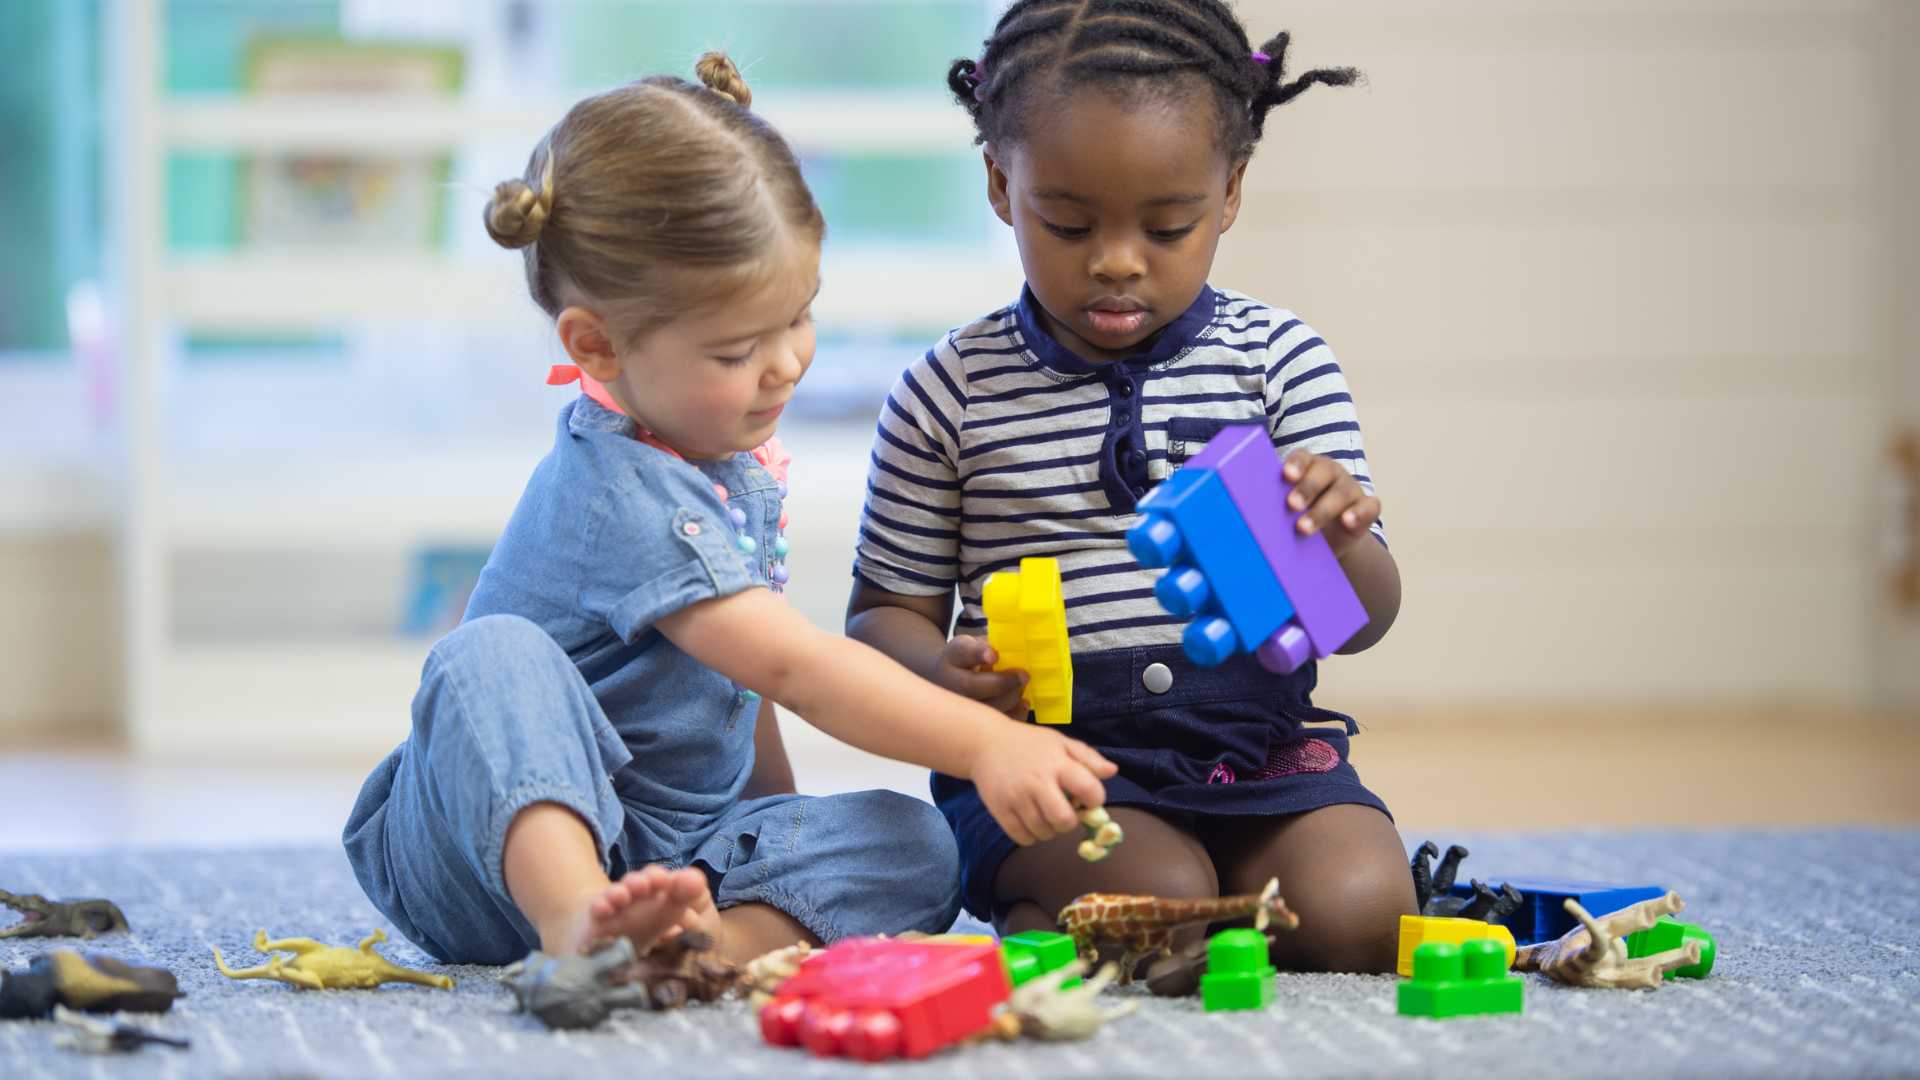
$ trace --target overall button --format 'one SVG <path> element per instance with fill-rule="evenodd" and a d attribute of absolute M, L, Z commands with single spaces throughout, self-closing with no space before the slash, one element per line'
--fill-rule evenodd
<path fill-rule="evenodd" d="M 1144 465 L 1147 459 L 1144 453 L 1138 450 L 1131 450 L 1126 455 L 1126 461 L 1128 465 L 1137 468 Z"/>
<path fill-rule="evenodd" d="M 1122 397 L 1131 397 L 1135 391 L 1132 382 L 1121 382 L 1116 389 L 1118 394 Z"/>
<path fill-rule="evenodd" d="M 1142 675 L 1142 683 L 1146 690 L 1157 695 L 1166 693 L 1172 688 L 1173 682 L 1172 672 L 1165 664 L 1156 662 L 1146 667 Z"/>

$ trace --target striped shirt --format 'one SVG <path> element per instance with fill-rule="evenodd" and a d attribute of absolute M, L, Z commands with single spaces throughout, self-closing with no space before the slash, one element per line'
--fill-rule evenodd
<path fill-rule="evenodd" d="M 1041 331 L 1030 290 L 1016 303 L 952 332 L 899 377 L 881 412 L 872 453 L 854 573 L 873 587 L 902 595 L 938 596 L 957 587 L 962 601 L 955 632 L 985 633 L 980 592 L 986 577 L 1034 555 L 1059 559 L 1074 652 L 1178 644 L 1184 624 L 1159 606 L 1151 589 L 1160 572 L 1140 567 L 1125 548 L 1125 533 L 1134 520 L 1136 501 L 1194 454 L 1227 423 L 1264 422 L 1282 453 L 1300 447 L 1341 462 L 1372 493 L 1357 417 L 1345 378 L 1326 343 L 1298 317 L 1240 294 L 1208 287 L 1136 357 L 1097 365 L 1082 360 Z"/>

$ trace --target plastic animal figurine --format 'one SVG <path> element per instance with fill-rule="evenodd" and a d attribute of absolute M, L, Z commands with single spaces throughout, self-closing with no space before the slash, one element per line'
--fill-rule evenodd
<path fill-rule="evenodd" d="M 551 1029 L 571 1030 L 595 1027 L 617 1010 L 634 1008 L 662 1010 L 680 1007 L 690 1000 L 713 1001 L 737 984 L 739 972 L 711 955 L 715 942 L 706 934 L 687 930 L 658 944 L 646 954 L 637 957 L 630 939 L 618 938 L 583 956 L 557 957 L 536 951 L 507 969 L 503 980 L 514 993 L 520 1009 L 533 1014 Z"/>
<path fill-rule="evenodd" d="M 1565 909 L 1582 923 L 1558 939 L 1519 948 L 1512 968 L 1517 971 L 1537 971 L 1562 984 L 1582 987 L 1656 989 L 1661 985 L 1666 972 L 1700 962 L 1700 941 L 1687 939 L 1681 947 L 1631 959 L 1625 938 L 1632 933 L 1652 928 L 1661 916 L 1684 910 L 1684 903 L 1676 893 L 1668 892 L 1664 896 L 1643 901 L 1596 919 L 1574 899 L 1565 900 Z"/>
<path fill-rule="evenodd" d="M 1261 893 L 1205 899 L 1171 899 L 1137 895 L 1092 893 L 1081 896 L 1062 909 L 1057 918 L 1062 931 L 1072 937 L 1083 958 L 1094 959 L 1100 945 L 1121 946 L 1121 982 L 1131 982 L 1134 971 L 1141 962 L 1172 953 L 1172 934 L 1181 927 L 1253 916 L 1255 929 L 1265 931 L 1271 922 L 1290 930 L 1298 926 L 1298 918 L 1278 894 L 1278 879 L 1270 879 Z"/>
<path fill-rule="evenodd" d="M 1201 937 L 1148 965 L 1143 978 L 1151 994 L 1162 997 L 1182 997 L 1197 994 L 1208 964 L 1208 939 Z"/>
<path fill-rule="evenodd" d="M 31 894 L 19 895 L 0 889 L 0 904 L 21 914 L 21 920 L 0 929 L 0 938 L 71 937 L 90 939 L 100 934 L 125 931 L 129 928 L 125 916 L 115 904 L 103 899 L 87 899 L 68 901 L 51 901 L 42 896 Z"/>
<path fill-rule="evenodd" d="M 1086 963 L 1076 958 L 1068 965 L 1040 975 L 1015 988 L 1004 1010 L 996 1016 L 992 1033 L 995 1037 L 1009 1041 L 1022 1036 L 1050 1041 L 1080 1040 L 1092 1037 L 1106 1023 L 1135 1011 L 1139 1003 L 1131 1000 L 1113 1009 L 1100 1008 L 1096 996 L 1117 977 L 1117 966 L 1110 962 L 1079 986 L 1063 990 L 1061 984 L 1086 972 Z"/>
<path fill-rule="evenodd" d="M 1469 855 L 1468 849 L 1456 844 L 1449 847 L 1437 866 L 1430 869 L 1429 863 L 1439 854 L 1436 844 L 1428 840 L 1417 849 L 1411 860 L 1411 869 L 1420 913 L 1427 916 L 1468 918 L 1494 923 L 1502 922 L 1525 904 L 1522 895 L 1510 885 L 1504 884 L 1496 891 L 1477 879 L 1471 879 L 1472 897 L 1451 895 L 1460 862 Z"/>
<path fill-rule="evenodd" d="M 57 1005 L 52 1016 L 54 1020 L 68 1029 L 55 1036 L 55 1046 L 87 1053 L 129 1052 L 149 1044 L 160 1044 L 182 1049 L 190 1048 L 189 1040 L 164 1036 L 136 1026 L 93 1019 Z"/>
<path fill-rule="evenodd" d="M 124 1011 L 154 1013 L 167 1012 L 175 1000 L 184 996 L 173 973 L 162 968 L 131 966 L 111 957 L 62 949 L 37 956 L 25 970 L 0 972 L 0 1018 L 47 1018 L 61 1005 L 74 1010 L 103 1013 Z"/>
<path fill-rule="evenodd" d="M 735 988 L 747 994 L 752 1007 L 757 1010 L 769 1001 L 784 982 L 795 974 L 814 949 L 809 942 L 802 941 L 792 945 L 771 951 L 746 963 Z"/>
<path fill-rule="evenodd" d="M 1086 862 L 1097 862 L 1105 858 L 1125 837 L 1120 825 L 1113 821 L 1104 807 L 1095 807 L 1079 811 L 1079 819 L 1088 835 L 1077 848 L 1077 855 Z"/>
<path fill-rule="evenodd" d="M 353 948 L 326 945 L 307 938 L 269 940 L 264 929 L 257 931 L 253 944 L 258 953 L 292 952 L 293 959 L 273 955 L 264 965 L 238 970 L 228 968 L 217 946 L 212 949 L 218 971 L 231 979 L 267 979 L 281 981 L 303 989 L 370 989 L 391 981 L 451 990 L 455 982 L 450 977 L 420 972 L 396 965 L 373 950 L 376 944 L 388 940 L 384 932 L 377 929 Z"/>

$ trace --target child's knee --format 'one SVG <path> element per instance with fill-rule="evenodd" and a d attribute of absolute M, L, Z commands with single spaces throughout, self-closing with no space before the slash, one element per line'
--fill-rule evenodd
<path fill-rule="evenodd" d="M 891 890 L 901 903 L 901 917 L 909 929 L 940 933 L 951 926 L 960 909 L 959 854 L 954 836 L 941 814 L 931 804 L 894 791 L 861 792 L 863 816 L 874 824 L 873 848 L 882 853 L 890 865 Z"/>
<path fill-rule="evenodd" d="M 462 623 L 439 640 L 431 651 L 423 682 L 462 682 L 474 679 L 491 681 L 503 678 L 525 680 L 573 666 L 563 650 L 540 626 L 521 616 L 497 613 Z"/>
<path fill-rule="evenodd" d="M 1414 912 L 1410 875 L 1405 866 L 1357 864 L 1337 869 L 1288 901 L 1300 916 L 1300 928 L 1285 936 L 1278 951 L 1287 954 L 1288 967 L 1307 970 L 1382 974 L 1395 969 L 1400 916 Z"/>
<path fill-rule="evenodd" d="M 474 753 L 488 759 L 542 758 L 532 747 L 558 742 L 592 748 L 601 743 L 604 723 L 591 691 L 565 651 L 543 629 L 521 616 L 490 615 L 462 624 L 436 643 L 425 665 L 421 685 L 412 705 L 412 751 L 439 765 L 442 758 L 453 758 L 454 775 L 486 775 L 471 772 L 463 756 Z M 607 761 L 609 770 L 620 762 Z"/>

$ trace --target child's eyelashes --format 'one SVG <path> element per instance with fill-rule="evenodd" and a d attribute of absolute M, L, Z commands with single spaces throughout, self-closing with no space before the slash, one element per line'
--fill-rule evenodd
<path fill-rule="evenodd" d="M 1145 230 L 1149 237 L 1158 242 L 1168 243 L 1175 242 L 1191 234 L 1198 227 L 1198 222 L 1172 229 L 1151 229 Z M 1089 227 L 1077 227 L 1060 225 L 1042 219 L 1042 225 L 1052 235 L 1068 240 L 1077 240 L 1086 238 L 1093 230 Z"/>
<path fill-rule="evenodd" d="M 752 358 L 754 351 L 750 349 L 744 353 L 732 356 L 722 355 L 715 355 L 711 358 L 728 367 L 743 365 Z"/>

